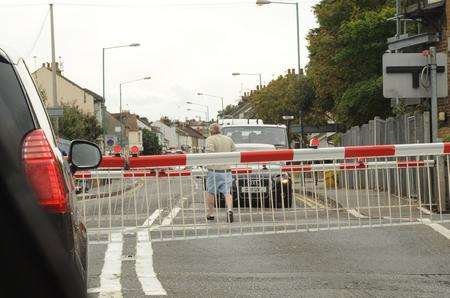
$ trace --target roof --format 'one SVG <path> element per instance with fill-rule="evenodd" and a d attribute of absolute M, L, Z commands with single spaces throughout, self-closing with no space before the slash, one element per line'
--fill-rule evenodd
<path fill-rule="evenodd" d="M 99 101 L 104 102 L 104 98 L 96 93 L 86 88 L 82 87 L 73 81 L 69 79 L 63 75 L 59 72 L 57 72 L 57 76 L 65 80 L 69 83 L 82 90 L 90 95 L 94 98 L 94 101 Z M 38 71 L 42 69 L 44 69 L 48 71 L 50 71 L 52 70 L 44 66 L 42 66 L 34 72 L 32 73 L 34 74 Z"/>
<path fill-rule="evenodd" d="M 188 136 L 200 139 L 205 139 L 205 136 L 198 131 L 189 126 L 180 126 L 179 128 L 183 130 Z"/>

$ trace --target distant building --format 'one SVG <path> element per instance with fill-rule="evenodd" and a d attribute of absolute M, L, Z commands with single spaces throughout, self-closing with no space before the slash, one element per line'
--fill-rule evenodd
<path fill-rule="evenodd" d="M 95 116 L 102 127 L 104 127 L 104 113 L 105 111 L 104 100 L 101 96 L 90 90 L 82 87 L 66 77 L 62 75 L 57 62 L 56 64 L 56 69 L 57 99 L 58 105 L 68 105 L 77 107 L 81 111 L 86 114 Z M 52 85 L 52 71 L 50 63 L 44 63 L 41 68 L 35 71 L 32 76 L 41 95 L 47 107 L 52 107 L 53 90 Z"/>

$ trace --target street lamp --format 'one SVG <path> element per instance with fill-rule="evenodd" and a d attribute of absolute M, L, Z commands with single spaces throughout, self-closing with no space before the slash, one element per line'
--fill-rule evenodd
<path fill-rule="evenodd" d="M 141 45 L 138 43 L 130 43 L 132 44 L 114 46 L 108 47 L 103 48 L 102 55 L 102 86 L 103 90 L 102 91 L 103 98 L 106 102 L 105 95 L 105 50 L 113 49 L 117 48 L 130 47 L 137 47 Z"/>
<path fill-rule="evenodd" d="M 197 92 L 197 95 L 202 96 L 206 96 L 219 99 L 221 100 L 221 102 L 222 114 L 224 111 L 224 104 L 223 99 L 225 99 L 221 96 L 213 95 L 199 92 L 198 94 Z"/>
<path fill-rule="evenodd" d="M 261 88 L 262 86 L 262 74 L 260 73 L 243 73 L 235 72 L 231 74 L 234 76 L 238 76 L 242 75 L 251 76 L 259 76 L 259 84 Z"/>
<path fill-rule="evenodd" d="M 209 107 L 210 106 L 201 104 L 188 101 L 187 100 L 186 104 L 191 105 L 195 105 L 203 107 L 206 107 L 206 120 L 207 122 L 211 121 L 209 119 Z M 204 112 L 203 110 L 202 112 Z"/>
<path fill-rule="evenodd" d="M 294 5 L 295 5 L 296 11 L 296 17 L 297 47 L 297 53 L 298 73 L 298 80 L 300 81 L 301 68 L 300 43 L 299 21 L 299 7 L 298 2 L 283 2 L 277 1 L 261 0 L 257 0 L 256 3 L 259 6 L 270 4 Z M 300 112 L 300 116 L 299 118 L 301 130 L 302 139 L 303 137 L 303 119 L 302 115 L 303 113 L 301 109 Z M 300 93 L 301 92 L 298 92 L 298 97 Z"/>
<path fill-rule="evenodd" d="M 122 107 L 122 85 L 124 85 L 140 81 L 146 80 L 150 80 L 152 78 L 149 76 L 147 77 L 146 77 L 129 81 L 123 82 L 119 84 L 120 105 L 119 110 L 120 108 L 120 110 L 119 118 L 121 127 L 120 138 L 120 143 L 122 148 L 123 146 L 123 126 Z"/>

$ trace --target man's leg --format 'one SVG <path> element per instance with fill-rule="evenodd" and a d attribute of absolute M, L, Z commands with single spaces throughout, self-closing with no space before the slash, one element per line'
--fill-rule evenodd
<path fill-rule="evenodd" d="M 215 198 L 214 194 L 207 192 L 207 217 L 214 216 L 214 212 Z"/>
<path fill-rule="evenodd" d="M 232 195 L 230 194 L 226 194 L 225 196 L 225 200 L 228 212 L 229 211 L 233 209 L 233 202 Z"/>

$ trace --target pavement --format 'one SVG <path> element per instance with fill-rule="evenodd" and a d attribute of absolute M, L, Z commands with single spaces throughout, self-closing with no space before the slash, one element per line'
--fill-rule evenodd
<path fill-rule="evenodd" d="M 90 238 L 89 247 L 89 276 L 88 285 L 90 297 L 143 297 L 151 295 L 161 295 L 189 297 L 234 296 L 338 297 L 342 296 L 421 297 L 450 297 L 450 216 L 444 215 L 442 223 L 413 220 L 393 225 L 392 219 L 382 219 L 383 226 L 376 227 L 381 213 L 375 213 L 374 226 L 360 224 L 371 220 L 352 213 L 346 208 L 339 209 L 327 207 L 314 197 L 297 194 L 295 207 L 284 210 L 277 210 L 261 208 L 240 208 L 241 218 L 235 210 L 236 223 L 229 224 L 225 221 L 224 210 L 220 209 L 215 222 L 204 221 L 205 210 L 201 182 L 186 178 L 176 178 L 169 181 L 158 181 L 142 180 L 138 187 L 123 195 L 80 202 L 80 211 L 84 210 Z M 323 227 L 323 231 L 315 232 L 317 227 Z M 199 239 L 186 240 L 192 236 Z M 362 207 L 361 214 L 366 216 Z"/>

